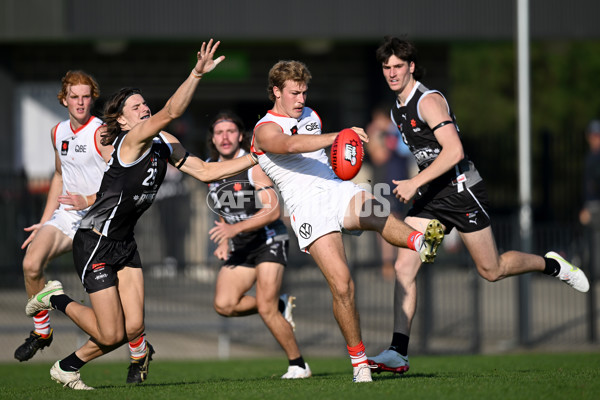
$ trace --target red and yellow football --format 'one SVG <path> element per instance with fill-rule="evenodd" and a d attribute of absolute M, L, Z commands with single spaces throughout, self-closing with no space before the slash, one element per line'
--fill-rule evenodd
<path fill-rule="evenodd" d="M 349 180 L 355 177 L 361 168 L 364 154 L 363 144 L 359 136 L 354 130 L 348 128 L 340 131 L 336 137 L 331 147 L 331 159 L 332 169 L 339 178 L 343 180 Z"/>

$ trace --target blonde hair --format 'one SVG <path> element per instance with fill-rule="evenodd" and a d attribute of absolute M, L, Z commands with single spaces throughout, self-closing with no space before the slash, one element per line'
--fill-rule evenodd
<path fill-rule="evenodd" d="M 268 91 L 269 99 L 273 102 L 275 102 L 275 96 L 272 89 L 276 86 L 281 90 L 283 89 L 285 82 L 289 80 L 300 83 L 308 84 L 312 76 L 306 65 L 299 61 L 295 61 L 279 61 L 270 69 L 268 77 Z"/>

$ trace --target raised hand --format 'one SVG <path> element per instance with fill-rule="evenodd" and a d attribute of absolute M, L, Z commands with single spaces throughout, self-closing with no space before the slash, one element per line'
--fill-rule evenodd
<path fill-rule="evenodd" d="M 198 77 L 213 70 L 217 65 L 225 59 L 225 56 L 221 56 L 215 59 L 214 60 L 214 55 L 216 51 L 220 44 L 220 41 L 218 41 L 213 44 L 213 39 L 210 39 L 208 43 L 204 42 L 202 44 L 201 49 L 197 54 L 197 63 L 193 70 L 194 75 Z"/>

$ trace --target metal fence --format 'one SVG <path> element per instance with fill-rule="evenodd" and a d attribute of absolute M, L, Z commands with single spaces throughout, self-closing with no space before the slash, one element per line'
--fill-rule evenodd
<path fill-rule="evenodd" d="M 564 225 L 537 223 L 534 227 L 533 250 L 540 255 L 551 249 L 582 265 L 593 284 L 588 294 L 576 292 L 557 280 L 540 274 L 529 274 L 491 284 L 480 278 L 463 247 L 444 246 L 434 265 L 424 265 L 419 275 L 419 304 L 411 338 L 411 354 L 503 352 L 518 349 L 557 348 L 563 350 L 581 350 L 597 343 L 598 313 L 595 278 L 600 270 L 592 252 L 599 248 L 579 225 Z M 206 186 L 193 181 L 181 180 L 178 189 L 160 198 L 143 217 L 135 231 L 145 270 L 147 335 L 152 340 L 159 340 L 162 357 L 181 358 L 254 356 L 260 354 L 281 354 L 276 343 L 258 316 L 228 319 L 218 316 L 211 307 L 218 265 L 207 232 L 214 218 L 206 204 Z M 0 337 L 6 345 L 0 352 L 0 360 L 12 358 L 12 353 L 31 329 L 32 323 L 23 313 L 26 296 L 22 279 L 21 264 L 23 253 L 19 248 L 25 236 L 21 228 L 37 221 L 45 200 L 45 195 L 30 195 L 21 179 L 14 177 L 2 182 L 0 244 L 3 256 L 0 262 Z M 346 355 L 345 344 L 332 314 L 330 293 L 325 280 L 309 255 L 300 252 L 292 237 L 291 252 L 282 290 L 298 298 L 294 315 L 297 325 L 296 336 L 304 356 L 329 355 Z M 345 237 L 347 255 L 355 282 L 364 341 L 370 354 L 378 352 L 389 344 L 392 334 L 393 283 L 382 277 L 377 240 L 373 232 L 365 232 L 359 237 Z M 70 253 L 51 262 L 46 271 L 47 278 L 61 278 L 68 293 L 85 303 L 86 297 L 73 270 Z M 44 351 L 53 358 L 53 351 L 63 351 L 62 356 L 73 350 L 73 342 L 85 339 L 68 319 L 59 313 L 52 313 L 52 323 L 56 333 L 55 345 Z M 493 226 L 499 250 L 519 249 L 519 234 L 516 218 L 497 218 Z"/>

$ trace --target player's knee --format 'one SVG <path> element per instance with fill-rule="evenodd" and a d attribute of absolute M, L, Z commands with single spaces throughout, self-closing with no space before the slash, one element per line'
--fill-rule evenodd
<path fill-rule="evenodd" d="M 354 297 L 354 284 L 351 279 L 347 281 L 337 282 L 332 285 L 331 284 L 332 294 L 335 300 L 346 302 L 347 301 L 351 301 Z"/>
<path fill-rule="evenodd" d="M 407 259 L 398 258 L 395 263 L 394 266 L 396 278 L 399 282 L 406 283 L 410 283 L 417 279 L 416 277 L 421 264 L 418 258 L 416 262 L 412 257 Z"/>
<path fill-rule="evenodd" d="M 233 304 L 230 303 L 222 300 L 216 299 L 213 303 L 213 306 L 216 312 L 220 315 L 225 317 L 229 317 L 233 315 L 234 308 Z"/>
<path fill-rule="evenodd" d="M 113 331 L 115 332 L 101 332 L 99 337 L 95 338 L 98 344 L 102 346 L 112 347 L 123 343 L 127 340 L 124 336 L 123 332 Z"/>
<path fill-rule="evenodd" d="M 277 301 L 266 300 L 262 300 L 257 298 L 257 308 L 259 315 L 263 318 L 271 316 L 278 312 L 278 305 Z"/>
<path fill-rule="evenodd" d="M 24 258 L 22 266 L 23 266 L 23 272 L 26 279 L 40 279 L 43 275 L 43 271 L 42 264 L 37 260 L 30 256 L 26 255 Z"/>
<path fill-rule="evenodd" d="M 499 267 L 495 266 L 481 265 L 477 265 L 477 269 L 481 277 L 486 280 L 490 282 L 495 282 L 500 280 L 504 277 Z"/>

